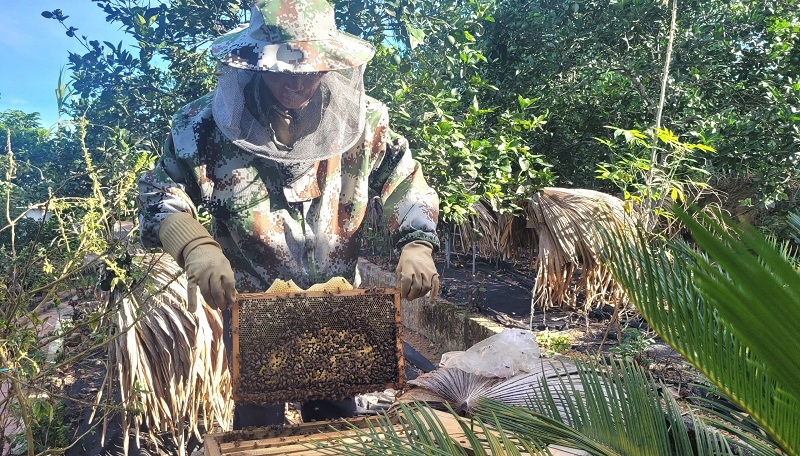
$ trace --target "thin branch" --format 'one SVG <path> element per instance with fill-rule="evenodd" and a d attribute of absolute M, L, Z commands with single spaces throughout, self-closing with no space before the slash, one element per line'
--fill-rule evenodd
<path fill-rule="evenodd" d="M 27 396 L 23 392 L 20 385 L 20 382 L 12 379 L 11 384 L 14 396 L 16 396 L 19 407 L 19 412 L 22 419 L 25 430 L 28 456 L 34 456 L 34 439 L 30 411 L 27 402 Z M 10 364 L 3 353 L 0 353 L 0 359 L 3 366 L 10 366 Z"/>
<path fill-rule="evenodd" d="M 665 102 L 666 92 L 672 53 L 676 30 L 676 24 L 677 6 L 678 0 L 673 0 L 672 5 L 671 17 L 669 35 L 666 52 L 661 84 L 661 89 L 655 124 L 657 129 L 661 128 L 662 115 Z"/>

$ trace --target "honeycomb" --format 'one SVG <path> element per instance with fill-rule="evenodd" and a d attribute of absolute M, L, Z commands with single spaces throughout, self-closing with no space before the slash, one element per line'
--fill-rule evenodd
<path fill-rule="evenodd" d="M 233 356 L 234 396 L 235 401 L 264 403 L 297 402 L 319 399 L 338 400 L 361 393 L 400 387 L 404 380 L 402 342 L 400 337 L 399 296 L 395 289 L 332 291 L 240 294 L 237 304 L 233 309 Z"/>

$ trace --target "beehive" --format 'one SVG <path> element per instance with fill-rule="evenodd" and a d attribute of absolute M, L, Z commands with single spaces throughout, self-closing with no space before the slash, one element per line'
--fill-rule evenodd
<path fill-rule="evenodd" d="M 339 420 L 284 426 L 272 426 L 220 433 L 207 433 L 204 438 L 204 452 L 206 456 L 239 455 L 243 454 L 254 455 L 282 455 L 287 454 L 310 455 L 326 454 L 323 450 L 313 450 L 315 443 L 324 444 L 329 441 L 333 447 L 338 439 L 356 434 L 355 429 L 365 429 L 379 426 L 379 420 L 375 417 L 359 417 L 346 420 Z M 393 419 L 393 424 L 398 421 Z"/>
<path fill-rule="evenodd" d="M 204 455 L 209 456 L 267 456 L 276 455 L 313 456 L 329 454 L 340 454 L 344 449 L 343 441 L 353 443 L 364 438 L 358 436 L 360 430 L 379 428 L 385 420 L 375 417 L 359 417 L 345 420 L 328 421 L 320 423 L 303 423 L 298 425 L 265 427 L 224 433 L 207 433 L 204 438 Z M 394 432 L 402 434 L 403 429 L 396 416 L 389 418 L 394 427 Z M 457 433 L 459 426 L 455 421 L 451 427 Z"/>
<path fill-rule="evenodd" d="M 204 456 L 268 456 L 281 455 L 304 456 L 318 456 L 334 454 L 348 454 L 348 444 L 358 446 L 360 442 L 367 442 L 373 439 L 364 437 L 363 431 L 367 429 L 388 430 L 386 421 L 375 417 L 360 417 L 347 420 L 331 421 L 320 423 L 304 423 L 299 425 L 268 427 L 222 433 L 207 433 L 204 438 Z M 425 407 L 438 423 L 437 427 L 451 438 L 453 442 L 462 447 L 465 454 L 473 454 L 469 439 L 465 435 L 464 430 L 469 424 L 449 413 L 436 410 Z M 548 450 L 552 456 L 590 456 L 587 452 L 556 445 L 549 445 Z M 402 438 L 407 438 L 408 425 L 400 422 L 397 415 L 390 414 L 390 422 L 393 428 L 390 432 Z M 487 429 L 474 429 L 481 441 L 486 439 L 484 431 L 488 430 L 496 440 L 502 438 L 498 432 Z M 384 438 L 385 434 L 373 431 L 372 435 L 380 439 Z M 519 447 L 519 455 L 526 456 L 530 454 Z"/>
<path fill-rule="evenodd" d="M 233 309 L 233 393 L 235 401 L 264 403 L 299 402 L 317 399 L 338 400 L 361 393 L 401 387 L 404 382 L 404 373 L 399 306 L 400 300 L 396 289 L 356 289 L 341 291 L 315 291 L 241 294 Z"/>

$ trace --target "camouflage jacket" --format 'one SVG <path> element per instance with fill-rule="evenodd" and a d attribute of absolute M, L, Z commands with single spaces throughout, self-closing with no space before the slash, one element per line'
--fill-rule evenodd
<path fill-rule="evenodd" d="M 146 247 L 161 246 L 157 234 L 161 221 L 171 214 L 180 211 L 197 215 L 200 204 L 212 215 L 212 234 L 233 266 L 239 292 L 264 291 L 275 279 L 292 280 L 303 288 L 338 275 L 357 282 L 356 267 L 366 211 L 371 198 L 379 196 L 385 221 L 398 248 L 413 240 L 425 240 L 439 247 L 435 230 L 438 216 L 438 197 L 426 183 L 419 162 L 413 161 L 407 140 L 388 129 L 388 113 L 385 105 L 368 97 L 363 135 L 354 147 L 339 156 L 305 166 L 287 165 L 256 156 L 234 145 L 222 135 L 214 123 L 211 107 L 212 93 L 184 107 L 173 119 L 173 128 L 155 168 L 142 176 L 139 182 L 140 225 L 142 241 Z"/>

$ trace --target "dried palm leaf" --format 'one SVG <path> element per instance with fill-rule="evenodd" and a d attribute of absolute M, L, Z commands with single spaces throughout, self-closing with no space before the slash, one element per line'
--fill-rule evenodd
<path fill-rule="evenodd" d="M 530 230 L 527 229 L 525 218 L 508 214 L 495 212 L 491 207 L 490 203 L 482 199 L 473 205 L 474 214 L 469 216 L 464 223 L 456 227 L 456 231 L 462 240 L 462 244 L 465 249 L 469 249 L 474 245 L 477 253 L 482 256 L 488 258 L 498 257 L 503 260 L 516 260 L 521 258 L 522 254 L 528 251 L 531 245 Z"/>
<path fill-rule="evenodd" d="M 546 359 L 542 359 L 533 371 L 523 373 L 507 378 L 487 377 L 479 374 L 469 373 L 457 368 L 441 368 L 421 375 L 408 383 L 429 390 L 445 400 L 456 412 L 470 414 L 481 399 L 490 399 L 510 405 L 525 406 L 528 402 L 533 388 L 541 386 L 543 381 L 548 384 L 559 385 L 567 378 L 577 373 L 573 365 Z"/>
<path fill-rule="evenodd" d="M 554 188 L 549 187 L 543 189 L 532 197 L 527 209 L 529 221 L 538 235 L 538 254 L 536 262 L 536 276 L 532 306 L 541 308 L 566 306 L 576 307 L 581 293 L 584 297 L 583 306 L 586 310 L 602 299 L 614 302 L 625 302 L 624 292 L 614 281 L 608 269 L 603 266 L 598 255 L 602 242 L 598 227 L 608 227 L 627 226 L 630 222 L 621 200 L 610 195 L 590 190 Z M 573 285 L 573 278 L 578 279 Z"/>
<path fill-rule="evenodd" d="M 185 454 L 186 439 L 193 433 L 200 439 L 200 426 L 209 429 L 215 424 L 226 430 L 232 421 L 231 381 L 224 349 L 221 314 L 205 305 L 200 295 L 195 296 L 202 305 L 191 311 L 187 303 L 187 282 L 179 266 L 167 255 L 137 257 L 139 264 L 147 264 L 149 271 L 148 277 L 129 293 L 118 291 L 113 295 L 118 307 L 114 325 L 121 336 L 114 338 L 108 350 L 115 360 L 123 409 L 122 425 L 125 436 L 133 426 L 138 442 L 142 425 L 146 428 L 151 441 L 158 447 L 159 437 L 166 436 L 181 455 Z M 128 454 L 128 440 L 124 439 L 123 452 Z"/>
<path fill-rule="evenodd" d="M 500 228 L 497 215 L 488 205 L 485 201 L 481 200 L 472 205 L 475 214 L 470 216 L 461 228 L 461 235 L 467 242 L 469 246 L 475 245 L 478 254 L 485 257 L 492 257 L 496 251 L 497 241 L 499 237 Z"/>

